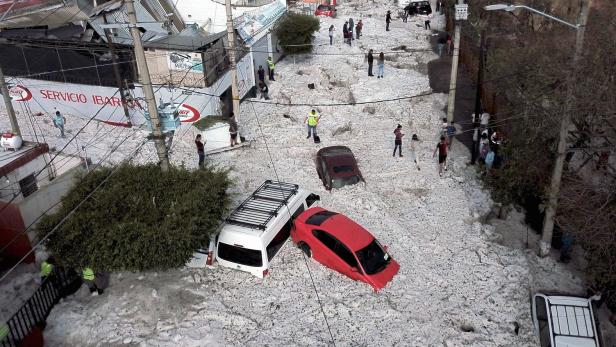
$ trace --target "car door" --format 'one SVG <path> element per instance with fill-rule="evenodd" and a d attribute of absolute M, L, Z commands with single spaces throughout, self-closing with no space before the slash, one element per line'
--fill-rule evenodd
<path fill-rule="evenodd" d="M 328 233 L 323 230 L 315 229 L 311 231 L 317 241 L 313 251 L 313 257 L 318 261 L 324 265 L 337 271 L 340 271 L 341 269 L 340 265 L 341 261 L 338 256 L 335 252 L 336 246 L 338 242 L 335 238 Z"/>
<path fill-rule="evenodd" d="M 335 248 L 334 253 L 337 255 L 341 262 L 339 266 L 341 270 L 340 272 L 355 280 L 365 281 L 364 275 L 358 264 L 358 261 L 354 254 L 342 243 L 338 241 Z"/>

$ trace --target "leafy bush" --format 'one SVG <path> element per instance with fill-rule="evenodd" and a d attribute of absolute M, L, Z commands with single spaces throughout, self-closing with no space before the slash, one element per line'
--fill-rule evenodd
<path fill-rule="evenodd" d="M 278 24 L 275 29 L 275 32 L 285 53 L 291 54 L 311 52 L 312 48 L 312 42 L 314 38 L 314 33 L 319 30 L 320 26 L 319 20 L 313 16 L 293 13 L 288 13 Z M 305 45 L 303 46 L 293 46 L 295 45 Z"/>
<path fill-rule="evenodd" d="M 226 191 L 230 183 L 226 172 L 205 168 L 191 172 L 183 168 L 173 167 L 166 173 L 162 173 L 157 165 L 136 166 L 132 165 L 123 165 L 70 217 L 49 238 L 46 245 L 63 264 L 74 267 L 90 266 L 95 269 L 103 269 L 111 271 L 130 270 L 164 269 L 182 266 L 189 260 L 194 250 L 200 246 L 207 245 L 209 237 L 213 234 L 229 202 Z M 102 168 L 88 175 L 72 188 L 63 201 L 62 207 L 56 212 L 43 218 L 37 228 L 41 237 L 47 233 L 112 172 L 113 168 Z"/>

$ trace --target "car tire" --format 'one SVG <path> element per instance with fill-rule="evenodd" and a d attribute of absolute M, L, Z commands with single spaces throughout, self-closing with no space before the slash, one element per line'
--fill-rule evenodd
<path fill-rule="evenodd" d="M 305 257 L 311 258 L 312 255 L 310 247 L 306 243 L 302 242 L 298 245 L 298 246 L 301 251 L 307 256 Z"/>

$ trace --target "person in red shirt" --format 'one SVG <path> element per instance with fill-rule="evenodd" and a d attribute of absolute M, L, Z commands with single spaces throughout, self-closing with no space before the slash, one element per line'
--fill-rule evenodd
<path fill-rule="evenodd" d="M 395 157 L 396 149 L 398 149 L 399 157 L 404 157 L 401 153 L 402 143 L 402 138 L 404 135 L 401 131 L 402 127 L 399 123 L 397 127 L 394 131 L 395 137 L 395 145 L 393 153 L 394 158 Z"/>
<path fill-rule="evenodd" d="M 433 154 L 433 157 L 435 157 L 438 150 L 439 156 L 438 155 L 439 164 L 439 176 L 442 176 L 444 168 L 446 171 L 446 162 L 449 144 L 445 136 L 441 136 L 440 138 L 440 142 L 437 144 Z"/>

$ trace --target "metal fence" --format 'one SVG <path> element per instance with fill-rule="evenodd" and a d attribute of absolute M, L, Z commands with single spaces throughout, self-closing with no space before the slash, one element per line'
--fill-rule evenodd
<path fill-rule="evenodd" d="M 39 326 L 44 323 L 54 305 L 58 303 L 60 299 L 75 292 L 79 287 L 81 283 L 81 278 L 74 270 L 56 269 L 51 276 L 44 280 L 40 287 L 36 291 L 30 299 L 6 322 L 5 329 L 9 329 L 6 337 L 0 341 L 0 347 L 19 347 L 23 339 L 30 334 L 34 327 Z"/>

